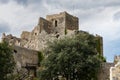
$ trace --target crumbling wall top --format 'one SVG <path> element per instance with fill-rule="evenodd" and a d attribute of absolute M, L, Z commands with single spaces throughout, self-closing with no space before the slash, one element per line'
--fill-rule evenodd
<path fill-rule="evenodd" d="M 120 55 L 117 56 L 117 54 L 114 58 L 114 62 L 115 64 L 119 62 L 120 62 Z"/>
<path fill-rule="evenodd" d="M 48 20 L 50 20 L 56 18 L 65 17 L 67 15 L 71 17 L 78 18 L 75 16 L 71 15 L 65 11 L 63 12 L 61 12 L 58 14 L 47 15 L 46 18 Z"/>
<path fill-rule="evenodd" d="M 56 18 L 65 17 L 65 12 L 62 12 L 58 14 L 47 15 L 46 18 L 48 20 L 55 19 Z"/>
<path fill-rule="evenodd" d="M 23 31 L 21 35 L 21 39 L 25 39 L 28 40 L 30 35 L 30 32 L 26 31 Z"/>

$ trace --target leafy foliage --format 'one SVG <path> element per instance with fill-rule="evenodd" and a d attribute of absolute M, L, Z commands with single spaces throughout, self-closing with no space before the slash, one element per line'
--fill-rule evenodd
<path fill-rule="evenodd" d="M 58 79 L 59 76 L 65 77 L 68 80 L 97 80 L 97 74 L 99 67 L 100 69 L 100 64 L 103 60 L 102 61 L 102 56 L 99 55 L 96 48 L 96 44 L 95 37 L 92 35 L 86 32 L 79 32 L 79 33 L 71 38 L 67 38 L 59 40 L 54 41 L 53 43 L 49 44 L 50 52 L 50 53 L 46 59 L 44 60 L 42 65 L 44 68 L 45 69 L 41 70 L 40 75 L 41 80 L 47 80 Z"/>
<path fill-rule="evenodd" d="M 40 66 L 41 61 L 45 58 L 44 57 L 41 51 L 39 51 L 38 54 L 38 65 Z"/>
<path fill-rule="evenodd" d="M 65 35 L 67 35 L 67 29 L 65 27 Z"/>
<path fill-rule="evenodd" d="M 15 62 L 14 63 L 13 52 L 12 52 L 12 48 L 7 43 L 3 42 L 3 43 L 0 43 L 0 78 L 1 80 L 9 80 L 10 77 L 9 76 L 10 76 L 10 74 L 13 72 L 14 69 L 14 66 L 15 66 Z M 9 77 L 9 78 L 8 77 Z"/>

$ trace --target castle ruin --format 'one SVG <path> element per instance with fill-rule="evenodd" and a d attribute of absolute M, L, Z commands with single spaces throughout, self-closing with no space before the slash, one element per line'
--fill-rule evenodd
<path fill-rule="evenodd" d="M 67 35 L 69 35 L 73 33 L 74 31 L 79 29 L 79 21 L 77 17 L 71 15 L 66 12 L 62 12 L 58 14 L 48 15 L 46 17 L 46 19 L 45 19 L 41 17 L 39 19 L 37 26 L 35 26 L 35 27 L 31 32 L 25 31 L 22 32 L 21 37 L 22 38 L 17 38 L 11 35 L 7 35 L 7 37 L 4 33 L 3 36 L 3 38 L 2 39 L 8 42 L 12 45 L 15 45 L 31 49 L 37 50 L 41 50 L 45 48 L 47 46 L 45 46 L 47 41 L 49 41 L 53 40 L 57 38 L 61 38 L 66 35 L 65 33 L 66 30 L 68 34 Z"/>
<path fill-rule="evenodd" d="M 3 33 L 2 40 L 8 42 L 9 44 L 14 46 L 15 59 L 16 59 L 17 65 L 19 68 L 26 67 L 26 66 L 29 67 L 33 66 L 35 70 L 37 67 L 38 59 L 37 55 L 39 50 L 40 51 L 44 50 L 47 46 L 47 42 L 52 41 L 54 41 L 56 39 L 60 39 L 66 37 L 64 36 L 68 36 L 75 35 L 75 32 L 79 30 L 79 21 L 78 17 L 74 16 L 71 15 L 66 12 L 62 12 L 58 14 L 48 15 L 46 17 L 46 19 L 45 19 L 41 17 L 39 18 L 38 23 L 35 27 L 31 32 L 25 31 L 23 31 L 20 38 L 14 37 L 16 36 L 9 35 L 5 35 L 7 34 Z M 97 48 L 96 48 L 99 53 L 99 54 L 103 56 L 103 40 L 101 36 L 97 35 L 96 36 Z M 107 70 L 108 71 L 110 67 L 108 67 Z M 103 80 L 103 78 L 99 79 L 102 80 Z M 19 57 L 19 58 L 16 57 L 20 56 Z M 26 65 L 29 64 L 31 65 Z M 107 64 L 110 65 L 112 64 Z"/>

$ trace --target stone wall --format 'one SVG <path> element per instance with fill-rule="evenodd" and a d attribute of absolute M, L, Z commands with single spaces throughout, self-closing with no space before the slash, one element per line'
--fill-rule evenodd
<path fill-rule="evenodd" d="M 48 15 L 47 14 L 46 19 L 52 23 L 52 27 L 54 28 L 54 33 L 58 33 L 62 35 L 64 34 L 65 26 L 65 16 L 66 12 L 63 12 L 59 14 Z"/>
<path fill-rule="evenodd" d="M 44 30 L 49 34 L 53 32 L 53 28 L 51 24 L 51 22 L 50 22 L 45 19 L 41 17 L 40 16 L 39 23 L 40 24 L 38 24 L 40 28 L 41 31 L 40 32 L 43 30 Z"/>
<path fill-rule="evenodd" d="M 64 34 L 65 28 L 69 30 L 78 30 L 79 28 L 79 19 L 76 17 L 71 15 L 66 12 L 62 12 L 59 14 L 47 15 L 46 18 L 48 21 L 52 22 L 52 26 L 56 29 L 58 30 L 55 30 L 61 34 Z"/>
<path fill-rule="evenodd" d="M 98 80 L 110 80 L 110 68 L 114 66 L 114 63 L 103 63 L 101 66 L 101 68 L 98 75 Z"/>
<path fill-rule="evenodd" d="M 66 20 L 65 25 L 66 23 L 66 29 L 73 30 L 78 30 L 79 28 L 79 19 L 78 18 L 67 13 L 66 14 Z"/>
<path fill-rule="evenodd" d="M 26 66 L 28 64 L 37 64 L 38 66 L 38 51 L 25 48 L 17 46 L 14 46 L 14 56 L 16 63 L 18 69 L 22 69 L 21 68 Z"/>

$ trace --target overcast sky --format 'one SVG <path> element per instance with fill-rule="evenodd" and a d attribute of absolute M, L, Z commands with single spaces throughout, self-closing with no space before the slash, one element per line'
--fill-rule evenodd
<path fill-rule="evenodd" d="M 107 59 L 107 61 L 113 61 L 114 55 L 119 55 L 120 53 L 120 12 L 120 0 L 0 0 L 0 35 L 4 32 L 8 34 L 14 34 L 14 35 L 19 37 L 21 33 L 23 30 L 30 31 L 34 28 L 35 25 L 37 25 L 39 17 L 41 16 L 44 17 L 49 14 L 52 14 L 61 12 L 66 11 L 71 14 L 76 16 L 79 17 L 79 29 L 82 30 L 87 31 L 92 34 L 98 34 L 102 36 L 104 41 L 104 55 Z"/>

